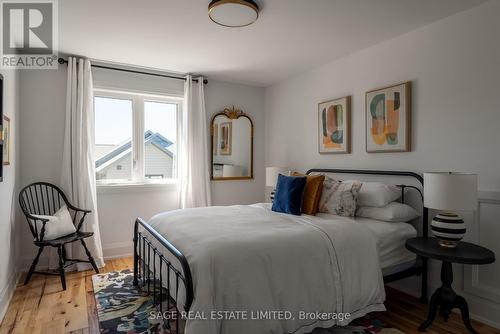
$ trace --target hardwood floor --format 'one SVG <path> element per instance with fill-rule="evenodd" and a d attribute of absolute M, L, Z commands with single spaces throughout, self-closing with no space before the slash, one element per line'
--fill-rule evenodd
<path fill-rule="evenodd" d="M 34 275 L 29 285 L 23 286 L 24 277 L 21 278 L 0 328 L 0 334 L 12 333 L 49 334 L 66 333 L 91 334 L 99 332 L 91 279 L 93 271 L 67 273 L 67 291 L 62 291 L 58 276 L 50 276 Z M 376 313 L 377 317 L 391 326 L 409 334 L 419 333 L 416 328 L 425 318 L 427 308 L 415 298 L 388 287 L 387 294 L 387 312 Z M 462 324 L 460 318 L 457 314 L 452 314 L 448 323 L 444 323 L 442 319 L 437 319 L 427 332 L 431 334 L 440 333 L 464 334 L 468 333 Z M 105 272 L 132 268 L 132 258 L 109 260 L 100 272 Z M 473 325 L 479 333 L 490 334 L 500 334 L 500 331 L 473 320 Z"/>

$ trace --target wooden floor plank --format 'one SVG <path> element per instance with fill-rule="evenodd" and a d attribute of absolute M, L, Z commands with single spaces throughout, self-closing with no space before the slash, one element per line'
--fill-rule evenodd
<path fill-rule="evenodd" d="M 389 287 L 386 288 L 387 298 L 386 304 L 387 312 L 376 313 L 376 316 L 391 326 L 406 332 L 408 334 L 419 333 L 417 327 L 427 318 L 427 305 L 419 302 L 417 299 L 404 293 Z M 452 313 L 447 323 L 438 315 L 433 323 L 425 333 L 454 334 L 467 334 L 469 333 L 463 324 L 460 314 Z M 500 334 L 500 330 L 491 327 L 471 319 L 472 326 L 481 333 L 496 334 Z"/>
<path fill-rule="evenodd" d="M 99 326 L 97 313 L 95 299 L 93 292 L 92 284 L 92 280 L 91 276 L 86 276 L 87 287 L 90 286 L 90 288 L 87 288 L 86 294 L 87 306 L 87 315 L 89 327 L 87 328 L 90 333 L 99 333 Z"/>
<path fill-rule="evenodd" d="M 16 292 L 11 299 L 9 307 L 4 317 L 2 325 L 6 327 L 10 327 L 14 325 L 18 316 L 19 312 L 21 312 L 27 293 L 28 289 L 21 286 L 16 289 Z"/>
<path fill-rule="evenodd" d="M 0 328 L 0 334 L 57 334 L 61 333 L 84 334 L 99 334 L 99 328 L 92 283 L 93 271 L 67 273 L 67 291 L 62 290 L 59 276 L 50 276 L 34 275 L 29 285 L 23 286 L 24 274 L 17 287 Z M 404 293 L 388 287 L 387 291 L 386 312 L 378 312 L 374 315 L 390 326 L 398 329 L 408 334 L 419 334 L 418 325 L 425 320 L 427 313 L 427 305 L 421 303 L 415 298 Z M 464 334 L 468 333 L 463 325 L 459 314 L 452 313 L 447 324 L 439 316 L 426 332 L 428 334 Z M 102 273 L 126 269 L 133 270 L 133 258 L 115 259 L 107 261 L 106 266 L 99 271 Z M 476 321 L 472 321 L 473 326 L 482 334 L 500 334 L 500 331 Z"/>
<path fill-rule="evenodd" d="M 66 333 L 65 326 L 65 321 L 63 318 L 59 318 L 51 321 L 46 321 L 41 324 L 40 333 L 43 334 L 62 334 Z"/>

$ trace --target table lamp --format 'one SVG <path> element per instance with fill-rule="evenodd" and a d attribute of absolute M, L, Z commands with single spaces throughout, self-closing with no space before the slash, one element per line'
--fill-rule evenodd
<path fill-rule="evenodd" d="M 274 198 L 275 190 L 279 174 L 288 175 L 289 173 L 289 168 L 281 167 L 266 167 L 266 186 L 269 187 L 273 187 L 273 189 L 271 192 L 270 199 L 274 201 Z"/>
<path fill-rule="evenodd" d="M 424 206 L 430 209 L 435 209 L 440 211 L 433 219 L 431 225 L 431 229 L 435 237 L 439 240 L 439 244 L 444 247 L 455 247 L 464 236 L 466 232 L 466 227 L 463 219 L 454 211 L 475 211 L 477 208 L 477 174 L 465 173 L 444 172 L 442 173 L 424 173 Z"/>

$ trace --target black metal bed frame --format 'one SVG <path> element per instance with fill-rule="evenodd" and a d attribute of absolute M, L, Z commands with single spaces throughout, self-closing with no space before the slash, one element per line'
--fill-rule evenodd
<path fill-rule="evenodd" d="M 137 218 L 134 225 L 134 275 L 133 284 L 140 287 L 149 293 L 153 292 L 153 303 L 164 319 L 164 325 L 170 329 L 170 320 L 175 319 L 175 333 L 179 334 L 179 322 L 181 318 L 177 304 L 180 281 L 182 281 L 186 290 L 185 298 L 184 311 L 188 312 L 193 301 L 194 295 L 193 281 L 190 268 L 187 259 L 179 250 L 141 218 Z M 177 269 L 152 242 L 147 234 L 139 230 L 140 225 L 146 231 L 173 256 L 178 260 L 182 268 L 182 272 Z M 175 298 L 172 297 L 171 277 L 175 277 Z M 166 278 L 167 284 L 164 288 L 163 278 Z M 164 267 L 166 270 L 166 277 L 163 275 Z M 166 318 L 164 312 L 168 313 Z M 166 309 L 164 306 L 166 300 Z"/>
<path fill-rule="evenodd" d="M 194 299 L 194 287 L 190 268 L 186 257 L 171 243 L 141 218 L 137 218 L 134 227 L 134 278 L 133 283 L 149 293 L 153 293 L 153 303 L 159 312 L 164 316 L 164 311 L 171 314 L 164 321 L 165 326 L 170 328 L 170 319 L 175 319 L 175 333 L 179 333 L 179 322 L 182 314 L 177 307 L 178 294 L 181 281 L 184 285 L 185 293 L 184 312 L 188 312 Z M 413 276 L 422 276 L 420 301 L 427 304 L 427 291 L 428 263 L 426 258 L 419 257 L 415 264 L 411 267 L 384 277 L 384 282 L 388 283 Z M 397 176 L 416 178 L 423 187 L 423 177 L 419 174 L 407 171 L 393 171 L 346 169 L 310 169 L 306 173 L 354 174 L 367 175 Z M 423 192 L 417 187 L 403 184 L 398 186 L 402 189 L 402 202 L 404 202 L 406 190 L 410 189 L 418 191 L 422 199 L 423 212 L 422 217 L 422 228 L 421 233 L 423 237 L 428 237 L 428 209 L 423 206 Z M 178 270 L 164 255 L 164 250 L 168 251 L 171 255 L 179 261 L 182 271 Z M 175 287 L 175 298 L 172 294 L 171 281 L 174 277 Z M 164 268 L 166 272 L 167 287 L 164 286 Z M 160 244 L 164 249 L 159 250 L 155 244 Z"/>
<path fill-rule="evenodd" d="M 384 283 L 389 283 L 413 276 L 417 276 L 421 275 L 421 292 L 420 301 L 424 303 L 428 301 L 427 295 L 428 287 L 428 259 L 419 256 L 417 262 L 410 268 L 384 276 Z M 353 169 L 311 169 L 306 172 L 307 175 L 311 173 L 351 174 L 388 176 L 399 176 L 415 178 L 421 184 L 423 190 L 423 177 L 418 173 L 407 171 L 389 171 Z M 422 200 L 422 205 L 423 209 L 422 216 L 422 225 L 421 236 L 428 237 L 428 209 L 423 204 L 423 195 L 422 190 L 415 186 L 400 184 L 402 193 L 401 200 L 404 204 L 406 189 L 416 190 L 419 193 Z"/>

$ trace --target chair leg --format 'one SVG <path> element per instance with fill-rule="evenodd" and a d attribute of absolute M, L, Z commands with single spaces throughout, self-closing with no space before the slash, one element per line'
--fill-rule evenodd
<path fill-rule="evenodd" d="M 31 265 L 25 280 L 24 285 L 27 285 L 29 282 L 31 278 L 33 273 L 35 270 L 41 254 L 43 252 L 44 246 L 40 246 L 37 254 Z"/>
<path fill-rule="evenodd" d="M 81 240 L 80 240 L 83 246 L 87 256 L 93 268 L 96 273 L 99 273 L 99 271 L 94 259 L 91 254 L 86 245 L 86 244 L 82 238 Z"/>
<path fill-rule="evenodd" d="M 65 271 L 64 266 L 65 262 L 64 261 L 62 249 L 63 245 L 61 245 L 57 247 L 59 258 L 59 267 L 61 283 L 64 291 L 66 288 Z"/>
<path fill-rule="evenodd" d="M 67 258 L 66 248 L 65 246 L 67 245 L 62 245 L 62 254 L 64 262 L 66 262 Z"/>

